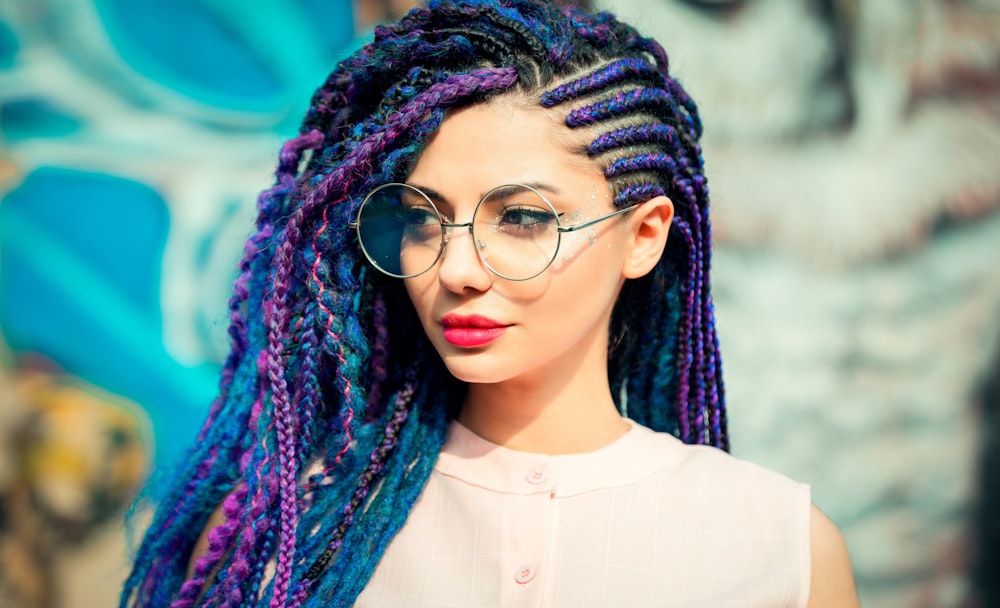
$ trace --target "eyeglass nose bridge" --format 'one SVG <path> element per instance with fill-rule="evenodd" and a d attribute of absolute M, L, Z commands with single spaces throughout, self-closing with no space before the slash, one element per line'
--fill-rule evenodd
<path fill-rule="evenodd" d="M 440 223 L 442 229 L 444 233 L 444 239 L 446 243 L 450 240 L 452 231 L 456 229 L 465 227 L 469 229 L 470 236 L 473 234 L 473 222 L 455 223 L 446 222 L 442 220 Z"/>
<path fill-rule="evenodd" d="M 455 229 L 462 228 L 468 228 L 469 235 L 472 237 L 477 252 L 485 248 L 486 244 L 476 239 L 473 229 L 474 222 L 454 223 L 442 221 L 440 223 L 443 233 L 443 243 L 442 248 L 450 241 L 452 233 Z"/>

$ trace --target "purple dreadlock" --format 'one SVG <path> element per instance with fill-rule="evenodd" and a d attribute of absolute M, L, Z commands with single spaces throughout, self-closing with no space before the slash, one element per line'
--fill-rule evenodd
<path fill-rule="evenodd" d="M 697 108 L 669 72 L 666 54 L 658 45 L 605 13 L 594 15 L 528 0 L 432 0 L 429 8 L 415 10 L 394 25 L 377 28 L 374 41 L 337 66 L 313 98 L 299 135 L 282 148 L 274 186 L 260 196 L 256 231 L 247 242 L 229 308 L 232 349 L 222 372 L 219 396 L 173 484 L 161 499 L 123 592 L 121 606 L 350 606 L 368 581 L 389 542 L 401 528 L 429 476 L 465 388 L 449 375 L 425 337 L 400 282 L 368 270 L 348 224 L 365 194 L 378 184 L 401 180 L 448 110 L 513 92 L 538 98 L 541 107 L 564 112 L 567 127 L 587 141 L 578 151 L 603 166 L 617 205 L 626 207 L 663 194 L 673 198 L 677 211 L 667 249 L 653 273 L 625 284 L 613 315 L 609 373 L 620 408 L 636 421 L 688 441 L 728 448 L 723 388 L 709 279 L 711 234 Z M 208 532 L 208 552 L 187 569 L 197 536 L 217 509 L 223 522 Z"/>

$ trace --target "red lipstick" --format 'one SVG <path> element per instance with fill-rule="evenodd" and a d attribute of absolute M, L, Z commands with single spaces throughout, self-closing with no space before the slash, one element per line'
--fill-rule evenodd
<path fill-rule="evenodd" d="M 495 340 L 505 332 L 508 326 L 489 318 L 478 315 L 465 316 L 453 314 L 448 314 L 441 318 L 440 323 L 444 329 L 443 334 L 446 340 L 456 346 L 468 348 L 482 346 Z"/>

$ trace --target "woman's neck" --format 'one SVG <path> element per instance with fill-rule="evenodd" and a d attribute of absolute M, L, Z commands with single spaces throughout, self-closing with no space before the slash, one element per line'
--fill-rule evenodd
<path fill-rule="evenodd" d="M 584 453 L 609 445 L 628 431 L 629 426 L 622 418 L 613 401 L 604 364 L 598 372 L 580 367 L 568 378 L 546 377 L 544 381 L 523 379 L 495 384 L 472 384 L 459 416 L 459 422 L 478 435 L 493 443 L 520 451 L 551 454 Z"/>

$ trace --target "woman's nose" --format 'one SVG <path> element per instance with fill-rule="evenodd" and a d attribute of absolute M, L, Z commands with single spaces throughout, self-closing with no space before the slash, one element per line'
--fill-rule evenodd
<path fill-rule="evenodd" d="M 448 290 L 458 293 L 468 290 L 484 291 L 492 285 L 493 275 L 485 266 L 477 253 L 475 236 L 470 232 L 468 225 L 461 224 L 448 227 L 444 248 L 438 270 L 440 283 Z"/>

